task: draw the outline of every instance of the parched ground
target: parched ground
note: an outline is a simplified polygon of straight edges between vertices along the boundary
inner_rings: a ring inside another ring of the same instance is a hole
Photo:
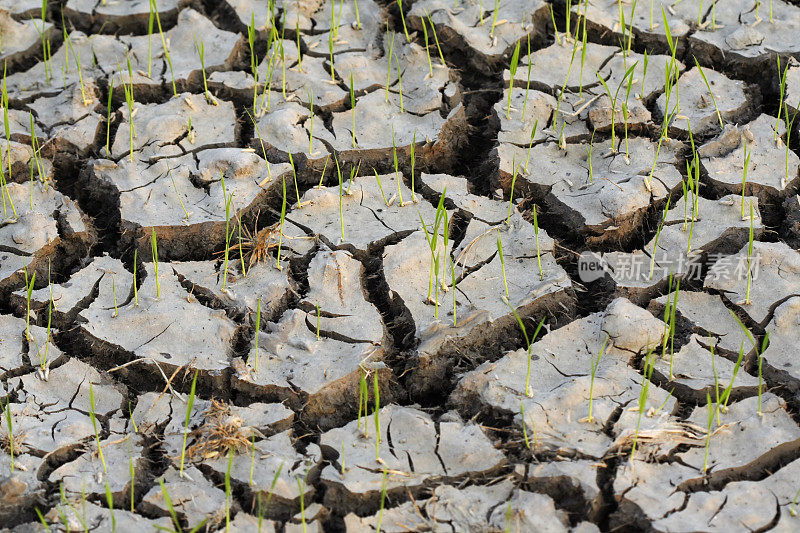
[[[0,147],[0,531],[6,531],[567,531],[798,531],[800,490],[800,120],[800,8],[795,1],[449,0],[211,0],[0,2],[0,60],[3,64]]]

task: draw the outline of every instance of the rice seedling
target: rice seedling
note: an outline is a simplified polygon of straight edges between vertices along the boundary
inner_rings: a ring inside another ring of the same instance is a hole
[[[611,146],[610,153],[616,153],[615,131],[616,113],[616,109],[617,101],[621,88],[627,79],[633,75],[634,70],[638,63],[637,60],[626,72],[619,84],[613,96],[605,80],[598,71],[595,71],[598,79],[603,86],[612,106],[611,115]],[[626,116],[626,139],[627,137],[627,114]],[[629,88],[628,95],[630,91],[630,81],[628,86]]]
[[[155,229],[153,227],[151,237],[151,247],[154,270],[156,286],[156,299],[160,299],[160,281],[158,269],[158,258],[157,241],[156,236]]]
[[[107,472],[106,464],[99,437],[99,432],[97,427],[97,423],[95,411],[95,399],[93,389],[93,385],[90,381],[89,393],[90,403],[90,418],[92,425],[95,438],[95,442],[100,460],[103,468],[103,473]]]
[[[411,182],[412,202],[417,203],[417,199],[415,195],[415,174],[416,152],[416,127],[412,137],[412,142],[410,146],[411,170]]]
[[[224,172],[221,172],[221,182],[223,193],[223,197],[225,208],[225,248],[223,254],[223,292],[226,290],[227,284],[229,260],[230,244],[230,240],[233,234],[230,223],[231,213],[231,205],[234,194],[233,190],[230,195],[227,194],[224,176]]]
[[[395,172],[395,177],[397,182],[398,190],[398,195],[401,208],[406,205],[403,199],[402,195],[401,186],[402,177],[399,171],[398,159],[395,139],[394,128],[392,124],[392,133],[393,155],[393,161]]]
[[[7,89],[6,76],[7,63],[5,62],[2,89],[2,104],[3,110],[4,128],[6,139],[6,157],[8,164],[8,178],[11,179],[12,171],[12,165],[10,145],[10,123],[8,114],[9,106],[9,102]],[[0,170],[0,186],[2,186],[2,193],[3,209],[3,215],[6,220],[9,220],[7,209],[6,199],[8,200],[13,216],[10,220],[16,221],[18,217],[14,202],[8,189],[8,185],[4,174]]]
[[[513,171],[512,175],[511,186],[509,194],[509,204],[506,225],[510,226],[510,218],[512,213],[513,203],[513,198],[515,186],[518,170],[518,165],[516,165],[515,154],[512,158],[512,163]]]
[[[790,515],[793,517],[797,516],[796,506],[798,501],[799,498],[800,500],[800,489],[798,489],[798,491],[792,501],[790,508]]]
[[[158,11],[156,0],[150,0],[151,11],[154,15],[161,40],[164,56],[167,61],[170,70],[172,81],[173,96],[177,98],[177,91],[173,67],[166,38],[163,32]]]
[[[588,8],[588,0],[584,0],[584,5],[583,26],[582,31],[581,54],[581,63],[579,79],[579,88],[578,101],[582,101],[583,81],[583,76],[586,59],[587,47],[587,35],[586,22],[587,24],[586,12]]]
[[[254,370],[257,374],[258,370],[258,351],[259,337],[261,317],[261,300],[260,296],[257,300],[257,305],[255,323],[254,348],[252,353],[255,354]],[[248,357],[247,365],[249,366],[250,362]]]
[[[432,61],[431,60],[429,42],[427,27],[427,25],[424,18],[420,18],[422,25],[427,61],[429,69],[429,77],[433,77]]]
[[[258,60],[255,48],[256,33],[254,16],[254,12],[251,12],[251,22],[247,27],[247,31],[250,54],[250,67],[254,80],[253,109],[253,114],[257,114],[257,102],[259,78],[258,73]]]
[[[718,406],[718,410],[724,414],[727,410],[727,406],[733,387],[735,380],[743,362],[744,352],[744,342],[741,343],[739,355],[735,364],[730,381],[719,398]]]
[[[66,44],[65,55],[68,55],[71,50],[73,58],[76,65],[78,73],[80,89],[82,97],[82,102],[84,106],[88,106],[91,102],[91,98],[88,97],[85,86],[80,59],[80,53],[73,48],[70,36],[67,31],[66,26],[64,24],[62,29],[63,33],[63,38]],[[66,60],[64,68],[68,71],[69,67]],[[62,25],[63,23],[63,12],[62,14]]]
[[[47,521],[41,511],[38,507],[35,507],[34,509],[36,513],[40,523],[41,523],[45,531],[51,531],[50,525],[47,522]]]
[[[175,531],[181,532],[182,528],[170,496],[162,478],[158,478],[158,480],[164,501],[170,516],[175,526]]]
[[[399,104],[400,106],[401,112],[404,112],[403,94],[402,83],[402,72],[400,68],[399,63],[396,55],[395,57],[395,63],[397,71],[398,77]]]
[[[32,338],[30,332],[30,322],[31,308],[30,304],[36,276],[36,272],[34,271],[30,279],[28,277],[27,268],[23,268],[26,290],[26,339],[31,342]]]
[[[587,150],[587,157],[589,168],[589,175],[590,183],[594,184],[593,183],[593,167],[592,160],[593,144],[593,140],[597,129],[593,129],[592,134],[590,140],[590,144]]]
[[[380,533],[382,525],[383,515],[385,503],[386,495],[386,485],[387,469],[384,465],[382,475],[381,494],[379,516],[378,515],[377,533]]]
[[[784,186],[789,182],[789,159],[791,136],[793,125],[798,113],[796,110],[793,114],[791,120],[789,119],[788,106],[784,104],[784,115],[786,118],[786,135],[787,137],[785,145],[785,174],[781,184]],[[799,99],[796,109],[800,109],[800,101]]]
[[[507,110],[506,115],[507,119],[510,118],[511,102],[514,80],[518,68],[520,47],[521,42],[517,41],[514,51],[512,55],[510,66],[510,77],[507,104]]]
[[[231,447],[228,451],[228,461],[224,480],[225,496],[225,525],[226,532],[230,532],[230,515],[232,498],[231,493],[231,471],[233,459],[233,450]],[[302,503],[303,493],[301,490],[301,501]]]
[[[638,416],[631,450],[630,459],[632,463],[638,443],[639,430],[642,417],[646,409],[646,405],[655,359],[653,356],[654,351],[654,347],[651,347],[646,354],[644,361],[643,378],[638,401]]]
[[[577,50],[577,46],[578,44],[576,40],[573,48],[569,65],[565,78],[560,91],[555,112],[552,120],[553,127],[554,129],[558,122],[558,117],[560,112],[560,108],[566,89],[571,73],[574,62],[575,57]],[[561,137],[559,137],[559,144],[561,144]]]
[[[428,11],[426,9],[426,15],[427,19],[432,31],[439,56],[443,67],[446,66],[446,63],[439,43],[434,24]]]
[[[31,112],[29,112],[32,156],[30,161],[31,179],[33,176],[33,168],[36,167],[39,181],[45,185],[45,192],[48,187],[48,179],[45,173],[42,165],[40,153],[41,151],[38,139],[35,130],[35,126],[33,116]],[[31,208],[33,211],[33,206]]]
[[[186,445],[189,432],[189,427],[193,405],[195,399],[196,385],[198,373],[196,369],[194,375],[190,389],[189,397],[187,403],[184,426],[180,459],[179,476],[183,478],[183,472],[186,453]]]
[[[527,431],[527,427],[523,402],[520,402],[520,407],[521,423],[523,434],[524,441],[527,448],[531,450],[530,444]],[[538,439],[536,430],[534,422],[532,425],[534,441],[534,449],[538,448]]]
[[[391,73],[392,65],[393,51],[395,34],[392,34],[389,46],[388,59],[387,74],[387,78],[385,86],[385,101],[388,102],[389,90]],[[388,28],[387,30],[387,37],[388,35]]]
[[[294,188],[296,193],[296,199],[298,208],[302,208],[304,204],[300,200],[299,191],[300,189],[298,185],[297,176],[297,172],[293,157],[291,152],[288,153],[290,164],[292,171],[294,184]]]
[[[336,166],[338,178],[338,201],[340,224],[340,235],[341,243],[345,241],[344,227],[343,210],[343,179],[341,171],[336,154],[334,154],[334,158]]]
[[[279,230],[279,242],[277,252],[276,263],[276,267],[278,270],[282,270],[281,261],[281,253],[283,234],[283,228],[285,220],[286,209],[287,203],[286,186],[286,182],[285,177],[282,177],[282,204],[280,221]]]
[[[589,404],[588,415],[585,420],[588,424],[594,422],[594,419],[592,415],[593,409],[593,391],[596,374],[601,358],[605,351],[609,341],[610,337],[607,335],[601,347],[596,359],[590,353],[590,375],[589,400]]]
[[[10,408],[10,399],[7,398],[4,412],[6,423],[7,439],[8,441],[7,450],[10,456],[10,470],[13,474],[15,462],[14,464],[15,445],[14,442],[13,425],[12,416]]]
[[[373,171],[383,199],[384,203],[388,208],[389,204],[389,203],[386,198],[382,185],[380,178],[377,172],[373,166]]]
[[[555,42],[561,47],[562,43],[558,29],[558,27],[555,21],[555,17],[552,3],[549,7],[552,26],[553,26]]]
[[[355,150],[356,146],[356,107],[353,74],[351,70],[350,75],[350,87],[349,85],[350,102],[352,113],[352,128],[351,132],[352,136],[352,145]]]
[[[532,337],[529,337],[522,319],[515,308],[511,304],[507,297],[501,297],[501,299],[511,311],[519,326],[525,340],[527,355],[527,365],[525,391],[525,395],[531,398],[533,393],[530,384],[531,363],[532,359],[531,348],[544,324],[545,318],[542,318],[536,328]]]
[[[530,59],[531,52],[530,41],[530,34],[527,37],[527,56],[529,59],[527,67],[527,78],[525,94],[523,102],[522,109],[521,121],[524,122],[526,111],[527,104],[530,88],[530,78],[532,66],[532,62]]]
[[[658,242],[659,238],[667,217],[669,209],[670,201],[671,200],[668,196],[665,206],[663,216],[657,229],[654,241],[653,248],[651,252],[651,257],[649,275],[648,279],[652,279],[653,277],[655,266],[656,256],[658,248]]]
[[[709,82],[702,68],[694,55],[693,57],[694,61],[711,97],[713,103],[715,107],[716,112],[721,129],[723,129],[724,125],[722,117],[714,95]]]
[[[750,297],[752,278],[752,265],[753,251],[754,233],[753,222],[754,214],[753,205],[751,201],[750,206],[750,223],[748,243],[748,248],[747,265],[748,263],[746,286],[746,295],[743,304],[748,305],[752,303]]]
[[[134,514],[135,508],[135,469],[133,459],[131,456],[129,459],[130,485],[130,512]]]
[[[774,129],[774,138],[777,142],[778,136],[778,132],[780,128],[781,114],[783,108],[786,91],[786,78],[789,66],[788,60],[786,66],[782,71],[781,66],[780,54],[776,54],[778,69],[778,75],[779,101],[779,105],[776,122]]]
[[[626,94],[625,100],[622,105],[622,109],[624,121],[624,128],[625,148],[626,160],[629,160],[630,156],[629,144],[628,135],[628,124],[629,114],[628,103],[631,92],[633,80],[633,71],[628,79]]]
[[[368,427],[366,419],[369,407],[368,404],[369,397],[368,396],[368,388],[367,379],[368,371],[360,365],[359,395],[357,425],[357,430],[361,430],[362,407],[365,419],[364,422],[364,437],[368,438]]]
[[[113,498],[110,487],[107,480],[105,480],[105,490],[106,502],[108,506],[112,523],[112,533],[116,533],[116,518],[114,513]]]
[[[211,95],[208,90],[204,59],[204,41],[200,40],[199,45],[195,36],[195,47],[200,59],[202,76],[203,78],[204,95],[208,103],[216,106],[218,103]]]
[[[376,461],[380,462],[380,448],[379,448],[381,440],[380,413],[380,392],[378,371],[376,368],[373,373],[373,387],[374,409],[374,414],[373,412],[376,436]]]
[[[105,149],[106,147],[106,155],[110,155],[110,142],[111,116],[111,109],[113,93],[114,85],[114,79],[112,76],[110,83],[108,93],[107,108],[106,127],[107,131],[106,142]]]
[[[497,250],[500,260],[501,264],[502,274],[505,291],[505,297],[508,298],[509,294],[507,281],[505,267],[504,257],[501,239],[499,233],[497,236]]]
[[[50,40],[47,35],[46,28],[47,0],[42,0],[41,13],[41,27],[34,21],[34,27],[39,35],[41,42],[45,77],[45,81],[49,84],[52,77],[52,66]]]
[[[541,260],[541,254],[539,238],[539,230],[537,212],[536,205],[534,204],[532,211],[534,226],[536,248],[539,277],[540,281],[543,279],[543,272]]]
[[[410,35],[409,35],[406,24],[404,16],[403,5],[402,0],[396,0],[398,6],[404,33],[408,43],[411,43]]]
[[[152,71],[152,35],[154,27],[155,18],[154,9],[154,3],[149,1],[148,33],[148,64],[147,77],[150,78]]]
[[[134,113],[135,115],[134,105],[133,82],[132,71],[129,58],[128,59],[127,64],[129,75],[129,81],[127,84],[121,75],[125,98],[128,110],[129,133],[130,141],[130,159],[133,163],[134,151],[134,139],[136,135],[134,123]],[[121,71],[121,69],[118,63],[118,70]]]
[[[138,249],[134,249],[133,272],[133,278],[134,300],[134,305],[138,307],[138,289],[137,285],[138,285],[137,279],[138,259]]]
[[[298,475],[296,478],[299,493],[300,507],[301,525],[303,533],[306,533],[307,529],[306,521],[305,516],[305,499],[304,501],[305,493],[305,480],[303,480]]]
[[[708,411],[708,418],[706,439],[704,453],[704,462],[702,470],[702,473],[705,474],[707,470],[708,466],[708,457],[709,453],[710,441],[712,434],[712,426],[714,419],[715,410],[712,408],[712,404],[710,394],[707,390],[706,396]]]

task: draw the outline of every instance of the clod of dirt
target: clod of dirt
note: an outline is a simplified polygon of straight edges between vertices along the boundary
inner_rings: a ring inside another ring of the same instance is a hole
[[[135,105],[133,121],[135,133],[131,142],[129,109],[127,103],[120,108],[123,119],[118,128],[111,150],[111,155],[115,160],[129,155],[132,147],[134,151],[134,158],[144,160],[167,157],[214,147],[233,146],[236,139],[236,119],[233,103],[218,101],[216,105],[209,103],[206,98],[188,93],[183,93],[162,104],[151,104]]]
[[[176,468],[170,467],[159,479],[163,484],[163,490],[159,483],[151,488],[139,504],[142,510],[152,515],[170,516],[169,508],[164,493],[166,491],[177,515],[187,522],[190,528],[194,528],[207,518],[209,527],[214,528],[224,522],[227,506],[227,501],[225,492],[217,487],[203,476],[203,472],[192,466],[184,468],[182,477]]]
[[[0,224],[0,295],[8,288],[16,288],[24,283],[23,269],[27,269],[29,280],[36,271],[38,280],[46,280],[51,267],[56,268],[71,260],[84,256],[94,241],[93,230],[88,218],[82,213],[75,202],[55,190],[52,185],[8,183],[3,189],[3,220]]]
[[[656,358],[654,365],[654,376],[663,381],[662,387],[671,390],[674,395],[685,401],[703,402],[706,392],[714,395],[717,388],[723,392],[730,384],[733,397],[744,394],[755,395],[758,384],[758,379],[745,373],[741,366],[737,369],[734,363],[716,353],[707,350],[703,345],[710,340],[693,334],[689,342],[673,353]]]
[[[327,466],[322,470],[321,481],[328,487],[325,496],[326,507],[369,512],[376,510],[384,486],[387,495],[402,495],[408,490],[416,493],[423,487],[442,481],[457,480],[466,476],[485,476],[497,470],[505,461],[503,454],[495,448],[477,424],[463,422],[455,413],[447,413],[437,423],[427,414],[415,408],[387,405],[376,415],[349,422],[346,426],[330,430],[322,435],[319,446],[338,456],[337,464]],[[380,442],[376,446],[377,430],[375,424],[380,426]]]
[[[515,43],[530,35],[533,44],[538,44],[544,37],[544,32],[549,22],[548,4],[540,0],[533,1],[515,0],[497,4],[496,10],[478,3],[466,2],[455,5],[447,0],[423,0],[414,3],[408,12],[407,23],[422,34],[423,18],[433,47],[432,24],[435,28],[436,36],[440,44],[448,48],[458,50],[477,69],[484,72],[489,72],[503,63],[511,54]]]
[[[714,346],[716,351],[723,350],[729,354],[738,354],[741,348],[747,353],[752,349],[753,343],[750,337],[751,333],[745,333],[742,329],[739,322],[731,313],[720,296],[701,292],[678,291],[677,296],[677,304],[675,304],[676,292],[660,297],[650,303],[649,310],[657,316],[663,316],[664,309],[668,302],[676,306],[677,316],[687,320],[692,324],[692,331],[700,336],[697,341],[704,346]]]
[[[38,455],[57,459],[80,445],[95,433],[89,414],[93,409],[98,419],[103,420],[122,407],[122,386],[115,383],[106,375],[102,374],[87,364],[73,358],[60,366],[50,369],[46,376],[38,372],[10,378],[8,382],[9,389],[16,391],[17,400],[10,403],[12,426],[23,436],[14,445]],[[91,404],[90,391],[94,396],[94,408]]]
[[[0,467],[4,473],[0,478],[0,493],[2,497],[0,501],[0,521],[7,523],[17,520],[22,509],[27,509],[41,500],[45,495],[45,484],[36,476],[45,462],[42,458],[29,454],[21,454],[18,448],[16,448],[17,439],[24,436],[20,433],[14,433],[15,443],[13,471],[7,436],[7,429],[4,427],[2,437],[0,437]]]
[[[568,143],[563,150],[557,143],[546,143],[527,148],[502,143],[498,148],[500,182],[509,193],[514,174],[514,165],[518,165],[515,189],[515,195],[530,194],[543,199],[557,223],[577,238],[582,238],[591,244],[626,242],[633,238],[653,204],[664,200],[668,193],[678,186],[682,178],[676,167],[678,151],[684,146],[677,142],[663,142],[655,165],[657,145],[645,138],[633,137],[625,144],[624,139],[618,139],[613,151],[608,151],[605,145],[576,144]]]
[[[745,150],[749,155],[749,162],[744,186],[746,193],[766,198],[784,197],[797,191],[798,168],[800,164],[800,159],[793,151],[786,148],[784,141],[786,130],[784,121],[762,113],[757,119],[742,127],[728,126],[720,136],[699,148],[703,170],[707,173],[712,186],[721,191],[741,194],[745,168]]]
[[[489,486],[474,485],[460,488],[449,485],[441,485],[436,488],[430,498],[402,504],[375,515],[362,518],[352,513],[344,517],[346,531],[351,532],[376,530],[379,523],[382,531],[389,533],[399,533],[410,530],[425,530],[436,531],[449,527],[464,531],[489,530],[531,530],[553,532],[572,532],[590,533],[597,527],[584,522],[576,528],[570,528],[567,513],[556,509],[554,501],[548,496],[516,489],[511,481],[506,480]]]
[[[220,310],[213,310],[201,304],[181,286],[169,263],[158,263],[158,286],[156,280],[156,266],[152,263],[145,263],[143,269],[148,276],[138,288],[138,297],[109,307],[107,292],[78,314],[86,322],[81,325],[80,332],[96,355],[108,363],[123,363],[136,360],[134,368],[146,368],[159,377],[162,372],[170,375],[178,368],[199,372],[201,380],[215,388],[221,388],[226,380],[226,371],[229,367],[233,340],[239,327]],[[130,365],[119,371],[123,379],[132,369]],[[132,293],[132,285],[123,285],[125,295]]]
[[[52,23],[38,19],[16,20],[5,8],[0,8],[0,32],[3,36],[3,46],[0,55],[0,61],[9,69],[13,70],[16,64],[27,60],[42,50],[42,39],[51,39],[55,33],[54,27]]]
[[[68,0],[64,7],[64,15],[72,25],[83,31],[90,31],[106,33],[146,33],[153,6],[146,2],[138,2],[131,4],[120,2],[103,2],[99,4],[93,0]],[[177,19],[179,10],[191,2],[184,0],[166,0],[155,6],[158,12],[159,19],[163,27],[167,28],[173,25]],[[151,22],[155,28],[156,34],[151,37],[155,40],[160,40],[157,34],[157,26]]]
[[[800,377],[795,356],[795,333],[800,322],[800,297],[792,296],[779,305],[775,310],[772,318],[765,328],[769,336],[769,342],[767,348],[761,355],[763,359],[764,373],[769,377],[793,390],[798,388],[797,381]]]
[[[41,125],[48,134],[42,139],[42,134],[37,132],[42,151],[47,155],[68,154],[80,157],[87,156],[93,147],[104,120],[98,112],[100,104],[100,91],[91,79],[82,86],[76,84],[57,95],[51,97],[45,96],[37,99],[26,106],[35,113],[35,126]]]
[[[720,117],[723,122],[738,122],[752,113],[753,102],[747,85],[742,81],[730,79],[723,74],[709,68],[701,69],[697,66],[680,75],[675,93],[680,100],[667,102],[666,95],[662,94],[656,101],[657,108],[661,116],[677,112],[669,128],[670,134],[688,138],[690,128],[693,135],[700,136],[720,132]],[[703,78],[704,73],[708,86]]]
[[[52,338],[48,339],[46,329],[32,324],[28,325],[25,320],[6,315],[0,315],[0,379],[20,374],[31,367],[40,366],[47,359],[50,363],[56,365],[60,363],[63,355],[60,349],[52,344]],[[30,333],[30,338],[26,337],[28,328]],[[5,385],[1,390],[5,393]]]
[[[768,475],[771,466],[782,454],[796,446],[800,432],[785,410],[784,401],[767,392],[761,399],[761,415],[757,414],[759,399],[754,397],[730,404],[717,422],[716,416],[712,421],[710,438],[684,439],[670,454],[676,461],[656,462],[647,454],[639,453],[631,463],[625,462],[618,470],[613,486],[619,509],[611,519],[611,524],[636,523],[646,519],[661,530],[684,529],[690,516],[708,523],[713,519],[716,528],[740,527],[742,523],[754,529],[772,522],[772,514],[762,512],[775,507],[776,496],[772,493],[757,514],[750,505],[736,505],[731,503],[742,499],[741,487],[748,486],[759,496],[783,478],[782,468],[777,474]],[[687,421],[704,434],[709,424],[709,409],[715,409],[713,405],[696,407]],[[781,492],[785,504],[793,491]],[[702,472],[705,464],[709,472]]]
[[[241,220],[243,238],[248,238],[248,234],[260,212],[268,210],[280,196],[281,185],[290,167],[286,164],[272,165],[255,154],[236,148],[203,150],[193,156],[160,159],[152,163],[124,158],[117,163],[106,160],[94,160],[83,176],[87,186],[95,189],[85,194],[119,206],[120,228],[123,234],[123,244],[136,244],[140,258],[151,257],[151,232],[156,231],[160,256],[162,260],[207,258],[213,250],[226,246],[225,227],[232,236],[228,239],[232,259],[237,257],[239,233],[237,225]],[[229,199],[230,206],[226,225],[226,204]]]
[[[777,306],[791,296],[800,294],[800,254],[783,243],[754,242],[752,256],[748,254],[747,244],[735,255],[721,258],[711,266],[704,283],[704,288],[718,291],[733,306],[748,316],[757,324],[765,326]]]
[[[338,53],[356,50],[365,50],[372,44],[378,41],[380,33],[385,30],[385,9],[372,0],[345,0],[335,4],[317,0],[300,3],[286,2],[284,9],[285,25],[291,29],[299,27],[310,54],[314,55],[327,56],[332,48],[334,56]],[[360,27],[352,23],[357,20],[356,11],[360,20]]]
[[[122,508],[117,508],[113,510],[89,501],[83,501],[79,498],[57,505],[44,516],[48,522],[56,527],[58,532],[69,531],[79,531],[85,528],[94,531],[110,530],[116,528],[121,531],[137,531],[166,529],[171,530],[174,525],[171,519],[166,517],[156,519],[146,518],[139,514],[135,514]],[[66,520],[66,529],[61,529],[65,526],[62,520]]]
[[[718,200],[708,200],[699,196],[688,193],[682,199],[677,201],[661,220],[657,234],[641,249],[631,253],[621,252],[611,252],[601,255],[605,270],[616,284],[616,293],[644,305],[666,284],[671,276],[697,280],[701,279],[703,265],[708,261],[713,262],[747,244],[752,221],[754,238],[760,238],[765,228],[761,219],[757,198],[745,196],[742,210],[742,197],[738,195],[729,195]],[[753,205],[753,221],[750,220],[750,209]]]
[[[603,312],[593,314],[545,335],[531,346],[530,371],[528,375],[528,351],[521,349],[510,353],[494,363],[487,362],[465,375],[448,401],[468,415],[486,409],[495,409],[513,415],[517,427],[524,423],[532,451],[536,453],[551,451],[567,456],[576,454],[598,458],[603,457],[612,446],[619,446],[629,438],[637,424],[636,416],[624,417],[617,422],[611,435],[603,431],[604,425],[615,422],[615,410],[632,402],[642,389],[642,376],[627,364],[635,354],[642,354],[659,343],[665,327],[663,323],[644,310],[619,297]],[[669,431],[673,423],[662,415],[643,420],[647,429],[656,433]],[[655,408],[664,403],[663,412],[668,413],[672,406],[665,391],[656,389],[647,402]],[[597,365],[594,381],[590,376],[593,363]],[[588,419],[590,396],[592,400],[592,419]],[[519,405],[524,405],[524,422]]]

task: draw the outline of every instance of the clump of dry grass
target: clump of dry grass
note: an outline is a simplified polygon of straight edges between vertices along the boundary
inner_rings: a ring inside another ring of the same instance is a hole
[[[231,451],[235,453],[246,450],[251,444],[249,439],[258,431],[245,425],[240,417],[231,414],[230,406],[212,398],[210,407],[203,413],[204,419],[202,424],[190,434],[194,442],[186,449],[186,456],[192,460],[205,460],[225,456]]]

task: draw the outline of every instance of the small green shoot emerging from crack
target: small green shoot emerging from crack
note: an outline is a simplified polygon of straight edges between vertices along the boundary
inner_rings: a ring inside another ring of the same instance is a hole
[[[102,448],[99,437],[99,431],[97,427],[97,422],[95,412],[95,401],[93,389],[93,385],[90,381],[89,393],[90,401],[90,418],[94,433],[98,453],[103,469],[103,473],[107,472],[106,464]]]
[[[514,80],[518,67],[521,41],[517,41],[514,51],[512,55],[510,66],[510,76],[508,98],[507,103],[507,107],[506,118],[510,119],[511,102]],[[527,97],[527,91],[526,94]]]
[[[590,354],[590,376],[591,374],[589,392],[589,406],[588,415],[585,421],[591,424],[594,420],[592,415],[593,409],[593,391],[596,374],[601,358],[605,351],[609,341],[610,337],[607,335],[601,346],[600,350],[596,359]]]
[[[184,430],[182,440],[181,454],[180,459],[179,476],[183,478],[183,472],[186,453],[186,446],[193,405],[195,399],[196,385],[198,373],[198,370],[195,371],[190,390],[189,397],[187,403],[184,425]]]
[[[544,324],[545,318],[542,318],[534,332],[533,337],[529,338],[524,324],[516,309],[512,306],[507,298],[501,296],[501,299],[511,311],[517,322],[521,330],[526,343],[527,357],[527,366],[525,390],[525,395],[528,397],[532,397],[533,392],[530,386],[530,382],[531,362],[532,358],[531,349],[532,344],[536,339],[540,331]]]

